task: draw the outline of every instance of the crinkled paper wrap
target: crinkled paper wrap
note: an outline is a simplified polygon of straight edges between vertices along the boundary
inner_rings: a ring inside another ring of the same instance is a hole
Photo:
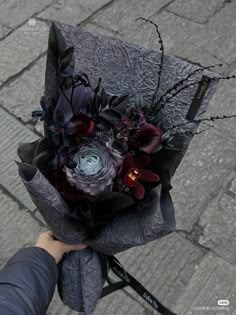
[[[72,244],[83,242],[89,244],[90,248],[82,251],[69,253],[65,258],[60,267],[61,272],[58,286],[62,301],[72,309],[82,311],[87,315],[92,313],[100,296],[105,280],[106,267],[105,255],[111,255],[157,239],[175,230],[175,220],[174,209],[168,189],[161,185],[154,189],[150,197],[139,203],[136,210],[113,218],[111,223],[101,229],[95,239],[87,239],[86,232],[83,227],[70,215],[70,210],[58,191],[54,188],[37,168],[27,163],[19,163],[19,173],[32,199],[49,227],[59,240]],[[133,101],[136,93],[141,93],[146,100],[150,100],[155,90],[157,85],[160,56],[158,52],[149,50],[105,36],[93,34],[77,27],[56,23],[66,40],[68,47],[75,46],[75,74],[79,71],[86,72],[95,84],[100,76],[106,91],[117,95],[128,93]],[[163,126],[168,128],[176,124],[186,122],[185,117],[188,111],[197,88],[196,85],[178,94],[168,103],[162,111],[160,117]],[[173,57],[165,56],[159,96],[178,81],[198,67]],[[172,177],[182,158],[192,138],[191,132],[181,136],[176,136],[175,143],[181,150],[167,153],[162,168],[167,169]],[[45,88],[45,95],[49,103],[52,98],[57,99],[58,95],[57,88],[56,71],[53,65],[50,49],[48,52]],[[205,110],[214,90],[213,82],[209,88],[197,115],[202,114]],[[197,124],[190,124],[183,127],[182,130],[196,131]],[[201,77],[201,73],[191,78],[192,82],[197,82]],[[28,162],[23,159],[21,154],[22,162]],[[20,147],[24,150],[24,144]]]

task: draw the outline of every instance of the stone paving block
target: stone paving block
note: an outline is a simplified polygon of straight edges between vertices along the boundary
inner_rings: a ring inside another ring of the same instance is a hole
[[[177,16],[169,12],[164,12],[154,15],[150,18],[153,22],[157,23],[164,42],[165,53],[177,56],[181,58],[197,64],[208,65],[212,65],[221,63],[215,56],[206,50],[202,43],[201,35],[205,30],[205,26],[196,23]],[[125,29],[123,35],[126,40],[151,49],[158,50],[160,46],[157,34],[154,26],[150,25],[149,23],[137,22],[136,25],[136,29]],[[222,71],[222,69],[217,69],[217,71]],[[146,16],[143,13],[142,16]]]
[[[53,0],[39,0],[41,1],[33,0],[10,0],[4,1],[4,0],[0,2],[0,38],[7,35],[10,31],[23,23],[32,16],[36,14],[42,10],[53,2]]]
[[[0,218],[1,216],[0,225],[0,237],[1,241],[0,244],[0,267],[2,267],[9,259],[15,252],[27,244],[27,246],[32,246],[36,240],[42,228],[33,218],[29,212],[24,209],[20,208],[18,204],[7,195],[3,191],[0,187]]]
[[[118,255],[117,256],[123,264],[125,268],[145,285],[153,293],[157,296],[157,298],[167,305],[172,308],[188,283],[204,256],[202,250],[198,248],[177,234],[175,233],[162,239],[137,248],[134,248]],[[132,315],[153,314],[146,311],[150,310],[147,304],[142,301],[132,289],[126,289],[114,293],[100,300],[94,312],[94,315],[122,315],[127,314]],[[48,312],[47,315],[55,315],[59,314],[70,315],[77,314],[61,304],[61,302],[56,293]],[[109,274],[113,277],[111,273]]]
[[[215,196],[213,198],[206,207],[203,212],[199,218],[199,221],[197,222],[198,232],[198,241],[200,237],[203,233],[203,229],[208,225],[211,219],[215,214],[215,213],[219,207],[219,201],[220,199],[223,195],[226,192],[230,194],[230,184],[233,180],[236,175],[236,173],[235,172],[231,172],[229,176],[227,176],[223,179],[222,180],[222,188],[220,192]]]
[[[35,206],[31,200],[28,193],[25,188],[20,179],[15,161],[17,159],[18,161],[17,152],[17,148],[19,143],[24,142],[30,142],[35,140],[39,137],[32,132],[11,116],[4,110],[0,107],[0,115],[1,119],[0,130],[0,144],[1,142],[0,151],[0,184],[3,186],[23,204],[30,210],[34,210]]]
[[[80,1],[76,0],[59,0],[46,10],[39,15],[40,18],[47,19],[59,20],[61,22],[72,24],[77,24],[86,19],[92,14],[99,9],[110,2],[112,0],[88,0],[90,1],[84,0]]]
[[[111,30],[105,29],[99,26],[95,23],[88,22],[83,25],[83,28],[89,32],[96,33],[104,35],[113,37],[118,38],[122,40],[122,36],[118,33]]]
[[[179,299],[175,311],[180,315],[201,315],[205,314],[210,315],[228,315],[235,314],[236,308],[236,301],[235,297],[236,291],[236,267],[213,254],[209,253],[203,260],[192,278],[183,295]],[[229,306],[225,309],[221,309],[217,302],[220,300],[229,300]],[[211,309],[203,309],[208,307]]]
[[[47,226],[47,225],[44,219],[40,213],[38,209],[36,209],[36,211],[34,213],[34,218],[40,222],[40,224],[45,226],[46,228]]]
[[[203,228],[203,232],[199,239],[199,243],[205,247],[212,249],[218,255],[232,263],[236,264],[236,237],[235,233],[236,227],[236,197],[231,196],[226,193],[219,199],[211,203],[205,212],[199,223]]]
[[[236,196],[236,174],[235,172],[235,177],[234,178],[231,182],[229,187],[229,191]]]
[[[199,43],[197,44],[207,51],[212,55],[216,56],[221,59],[228,63],[233,63],[236,59],[236,25],[235,21],[236,11],[236,1],[228,1],[229,3],[217,14],[211,19],[207,25],[205,25],[204,31],[200,34],[198,36]]]
[[[71,310],[66,306],[64,305],[60,299],[58,292],[57,294],[57,290],[56,288],[54,296],[51,302],[48,310],[46,314],[47,315],[77,315],[82,314],[84,313],[79,313]]]
[[[205,133],[195,136],[174,178],[173,183],[174,188],[172,193],[177,211],[177,223],[180,229],[186,229],[189,231],[211,199],[217,195],[220,190],[224,185],[224,180],[230,175],[231,171],[236,165],[236,119],[228,119],[226,120],[216,121],[210,124],[215,127]],[[211,100],[209,108],[205,116],[207,117],[214,116],[231,115],[236,113],[235,95],[236,91],[236,84],[235,80],[229,81],[228,80],[221,84]],[[202,124],[200,128],[204,129],[209,127]]]
[[[169,3],[172,1],[168,0],[158,0],[160,1],[151,0],[147,1],[143,0],[128,0],[130,1],[122,0],[115,1],[108,7],[100,13],[93,18],[92,21],[106,29],[109,29],[118,32],[122,35],[129,31],[138,28],[134,20],[140,16],[148,18],[154,14]]]
[[[25,123],[32,122],[31,112],[36,109],[40,109],[40,99],[44,92],[45,71],[46,65],[46,57],[43,57],[34,64],[30,69],[25,71],[19,78],[15,80],[5,87],[0,90],[0,104],[8,111],[16,117],[20,119]]]
[[[161,239],[143,246],[131,249],[123,253],[117,255],[126,270],[138,280],[163,303],[169,307],[172,308],[188,283],[202,259],[204,255],[202,250],[192,244],[177,234],[178,233],[174,233]],[[150,308],[132,289],[127,289],[119,291],[101,300],[95,310],[94,315],[111,315],[109,314],[120,315],[126,314],[135,315],[141,315]]]
[[[180,229],[186,230],[190,232],[193,226],[197,221],[199,216],[208,204],[219,192],[224,184],[223,179],[227,177],[235,167],[236,145],[229,138],[212,129],[199,135],[195,135],[188,149],[187,153],[181,163],[175,175],[172,183],[174,188],[171,192],[176,209],[177,226]]]
[[[170,11],[188,19],[201,23],[206,23],[209,19],[212,16],[222,8],[225,2],[225,0],[177,0],[168,6],[168,11]]]
[[[0,39],[4,37],[6,35],[11,32],[12,29],[9,27],[5,25],[0,24]]]
[[[39,234],[46,230],[36,222],[27,209],[22,208],[13,200],[0,188],[0,218],[1,216],[0,225],[0,270],[5,264],[20,248],[25,247],[33,246]],[[56,291],[54,297],[50,305],[47,315],[75,315],[79,312],[70,311],[67,307],[63,305]]]
[[[23,70],[31,63],[43,53],[46,51],[48,42],[48,26],[43,22],[39,21],[35,21],[36,25],[30,25],[27,23],[20,28],[15,31],[4,40],[0,42],[0,49],[1,53],[0,64],[1,72],[0,85],[9,78],[14,76],[19,73]]]

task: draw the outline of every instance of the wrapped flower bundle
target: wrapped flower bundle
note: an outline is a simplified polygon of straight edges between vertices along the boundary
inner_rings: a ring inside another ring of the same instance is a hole
[[[19,173],[29,193],[47,224],[59,240],[73,244],[83,242],[91,246],[80,252],[73,252],[66,255],[60,267],[60,276],[58,287],[62,301],[72,309],[91,314],[98,300],[101,296],[109,265],[116,274],[122,278],[123,282],[117,289],[128,284],[135,288],[135,281],[129,274],[122,272],[122,268],[112,255],[134,246],[138,246],[159,238],[175,230],[175,222],[174,209],[170,194],[171,179],[183,156],[200,122],[198,116],[204,112],[213,93],[215,84],[221,78],[208,72],[203,75],[203,71],[212,67],[200,68],[172,57],[164,56],[164,48],[158,29],[157,31],[161,45],[161,53],[148,50],[104,36],[92,34],[78,27],[56,23],[51,26],[48,51],[45,90],[45,95],[41,100],[41,110],[33,111],[33,116],[41,119],[44,123],[45,136],[34,143],[19,145],[18,153],[22,161],[19,165]],[[147,291],[143,288],[142,296],[150,304],[164,314],[171,314]]]

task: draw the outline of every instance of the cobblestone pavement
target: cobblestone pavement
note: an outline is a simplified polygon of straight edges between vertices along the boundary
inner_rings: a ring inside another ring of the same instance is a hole
[[[195,64],[208,65],[223,63],[221,70],[225,74],[236,74],[236,1],[232,0],[66,0],[0,0],[0,115],[1,119],[0,130],[0,262],[2,266],[11,255],[21,247],[31,245],[43,227],[40,216],[29,198],[18,177],[15,164],[17,143],[36,139],[42,132],[42,126],[33,122],[30,116],[31,110],[38,108],[39,100],[43,92],[44,77],[48,31],[46,20],[50,18],[73,24],[80,24],[90,30],[134,42],[149,48],[158,49],[155,31],[150,25],[134,22],[135,18],[142,16],[150,18],[160,26],[167,52]],[[132,249],[118,256],[127,269],[133,274],[165,304],[181,315],[218,314],[216,315],[236,314],[236,125],[236,120],[224,120],[214,124],[214,128],[194,138],[185,157],[174,178],[172,193],[176,207],[178,228],[176,232],[160,240],[141,247]],[[126,314],[145,315],[155,314],[131,290],[127,289],[103,299],[96,308],[94,315],[122,315]],[[236,114],[236,80],[221,83],[210,104],[209,114]],[[56,295],[47,315],[76,314],[63,306]],[[223,310],[218,306],[217,300],[229,300],[229,306]],[[38,18],[33,29],[28,27],[34,22],[28,18]]]

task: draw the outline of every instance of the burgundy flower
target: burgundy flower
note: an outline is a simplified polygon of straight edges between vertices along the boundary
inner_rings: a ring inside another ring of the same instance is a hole
[[[160,128],[155,126],[151,124],[144,124],[140,129],[132,145],[135,147],[148,154],[150,154],[161,144],[162,140],[162,132]]]
[[[132,154],[128,153],[124,162],[121,170],[119,176],[123,181],[126,186],[131,190],[133,195],[138,199],[142,199],[143,198],[145,193],[145,189],[143,185],[140,181],[149,182],[157,182],[160,180],[159,176],[150,170],[145,169],[150,162],[151,158],[145,155],[134,157]]]
[[[87,116],[83,114],[80,113],[72,118],[68,123],[65,128],[65,132],[69,134],[75,134],[81,137],[89,135],[93,133],[95,125],[93,120]]]

